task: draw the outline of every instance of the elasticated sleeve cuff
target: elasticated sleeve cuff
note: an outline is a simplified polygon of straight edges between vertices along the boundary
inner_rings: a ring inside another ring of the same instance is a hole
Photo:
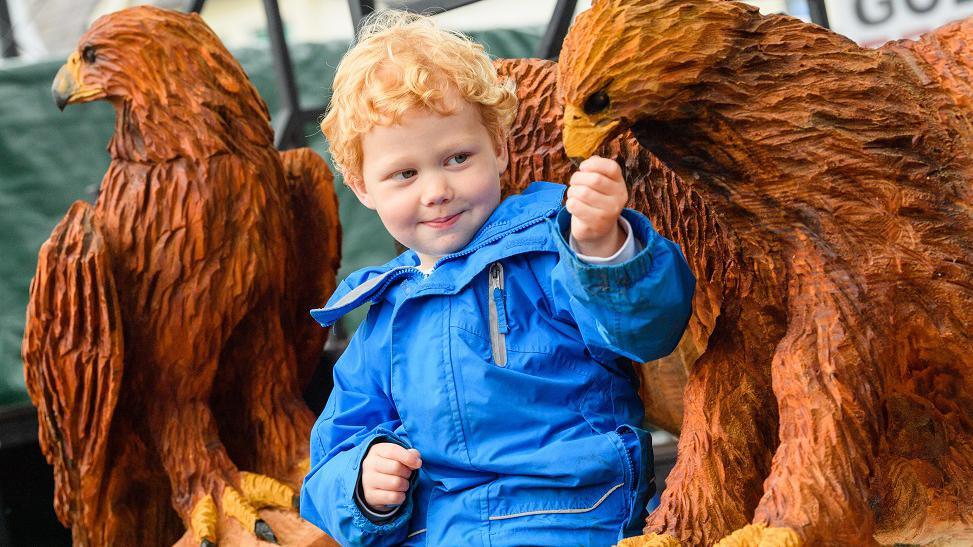
[[[627,261],[634,257],[637,252],[641,251],[643,245],[634,237],[631,225],[624,217],[620,217],[619,222],[626,234],[626,239],[620,248],[612,255],[608,257],[598,257],[581,254],[577,249],[578,246],[572,234],[569,237],[569,246],[575,253],[579,260],[588,264],[605,265],[613,265],[622,263]]]

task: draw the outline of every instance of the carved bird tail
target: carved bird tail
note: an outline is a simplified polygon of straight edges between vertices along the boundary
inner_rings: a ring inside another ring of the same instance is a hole
[[[293,344],[297,356],[299,385],[304,388],[319,363],[328,332],[310,318],[309,309],[322,305],[327,297],[334,292],[341,255],[341,227],[338,212],[338,202],[334,187],[333,176],[326,162],[308,147],[281,152],[295,229],[291,244],[287,294],[292,304],[286,308],[295,314],[291,317],[282,317],[283,322],[293,321],[294,328],[284,330],[294,335]]]
[[[118,300],[107,247],[92,209],[88,203],[80,201],[74,203],[40,250],[37,271],[31,286],[22,351],[28,392],[38,410],[40,443],[47,460],[55,468],[55,508],[60,521],[73,529],[75,545],[100,544],[100,539],[88,536],[89,532],[97,533],[106,501],[102,499],[106,477],[106,457],[112,421],[123,373],[123,334]]]

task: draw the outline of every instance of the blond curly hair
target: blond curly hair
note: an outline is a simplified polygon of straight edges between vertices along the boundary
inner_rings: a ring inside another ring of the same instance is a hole
[[[350,180],[361,180],[362,155],[361,136],[377,125],[396,125],[404,114],[414,109],[423,109],[443,115],[453,114],[444,98],[451,90],[478,108],[482,122],[497,148],[501,147],[516,113],[517,99],[510,82],[500,82],[495,69],[483,47],[461,33],[440,28],[431,17],[393,10],[381,10],[365,19],[356,44],[345,54],[338,66],[332,87],[331,102],[321,123],[321,129],[328,141],[334,163],[348,184]]]

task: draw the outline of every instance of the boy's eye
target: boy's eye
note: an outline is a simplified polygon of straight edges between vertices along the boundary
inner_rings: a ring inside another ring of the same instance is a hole
[[[417,171],[413,169],[408,169],[406,170],[400,171],[393,174],[390,178],[394,180],[401,181],[407,180],[417,175]]]
[[[447,164],[455,161],[455,164],[461,164],[468,160],[469,154],[464,153],[460,153],[452,156],[447,160]]]

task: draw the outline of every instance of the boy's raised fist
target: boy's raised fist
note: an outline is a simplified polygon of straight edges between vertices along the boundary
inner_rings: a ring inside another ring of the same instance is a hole
[[[578,252],[587,256],[602,257],[612,256],[624,243],[627,235],[618,220],[620,215],[628,200],[628,193],[619,164],[612,160],[597,156],[592,156],[580,163],[578,170],[570,178],[565,206],[572,216],[571,231]]]

